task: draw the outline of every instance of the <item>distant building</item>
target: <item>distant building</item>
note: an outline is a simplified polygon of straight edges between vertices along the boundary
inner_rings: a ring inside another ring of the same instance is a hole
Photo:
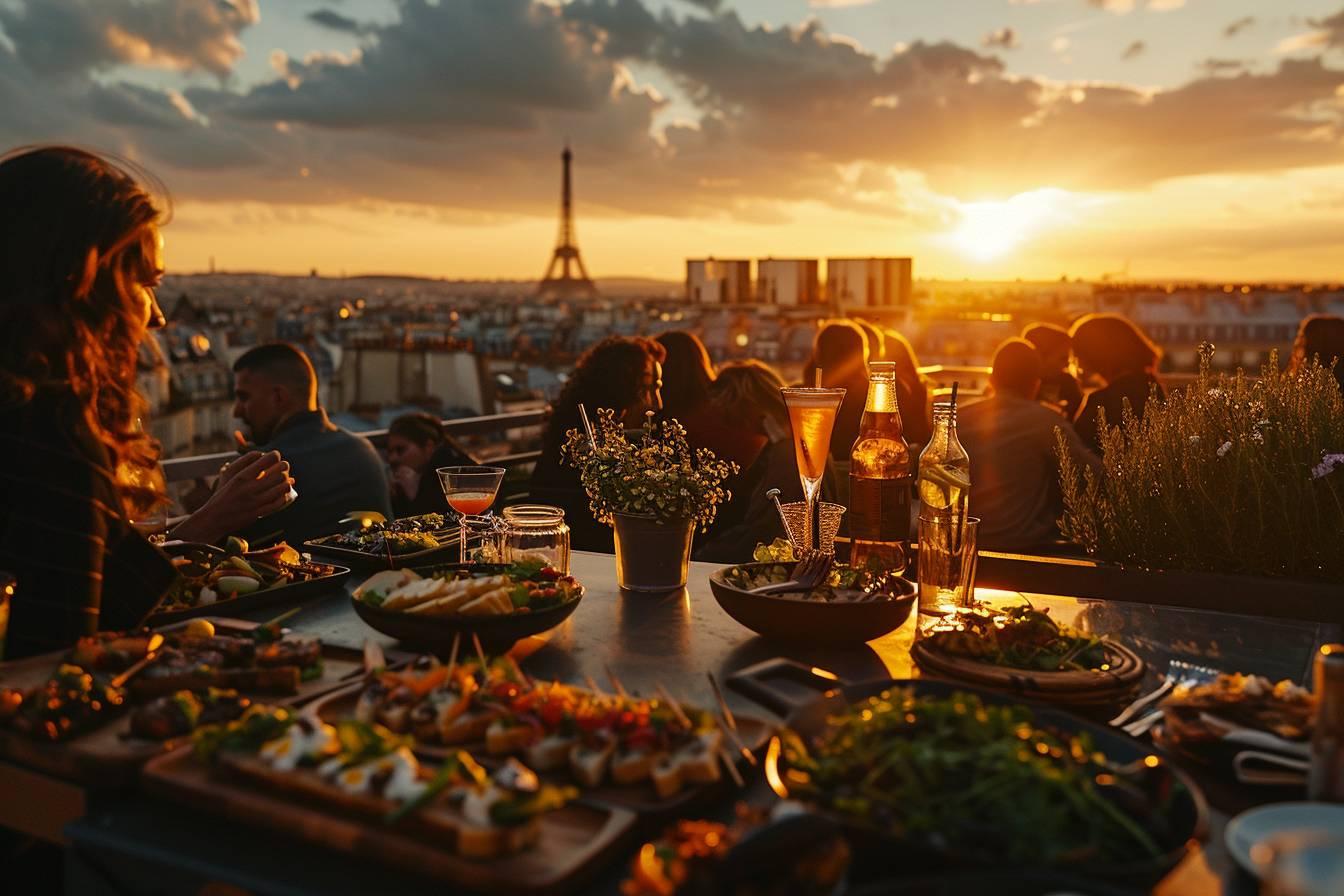
[[[789,307],[821,304],[818,271],[818,261],[814,259],[769,259],[757,260],[757,277],[756,301],[761,304]]]
[[[686,259],[686,300],[694,304],[732,304],[749,302],[751,295],[751,261],[742,259]]]
[[[910,308],[913,301],[912,259],[907,257],[889,258],[832,258],[827,260],[827,295],[831,303],[843,309],[874,308]]]

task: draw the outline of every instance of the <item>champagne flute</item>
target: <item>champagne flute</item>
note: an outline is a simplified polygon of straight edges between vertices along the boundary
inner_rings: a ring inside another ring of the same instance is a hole
[[[797,464],[806,502],[808,523],[805,550],[811,550],[820,544],[818,509],[818,499],[829,453],[832,432],[838,411],[846,394],[845,388],[797,387],[785,387],[781,391],[789,413],[795,448]]]
[[[436,469],[447,503],[460,514],[459,527],[459,552],[460,562],[467,562],[467,517],[486,514],[494,502],[505,472],[505,468],[485,466],[450,466]]]

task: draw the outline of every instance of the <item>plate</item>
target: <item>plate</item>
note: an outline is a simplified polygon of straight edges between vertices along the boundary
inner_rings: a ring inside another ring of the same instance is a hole
[[[339,589],[351,574],[350,568],[325,564],[317,564],[331,569],[329,574],[262,590],[255,591],[232,598],[211,603],[156,612],[145,621],[148,626],[155,627],[199,617],[225,616],[273,606],[294,606]]]
[[[909,617],[916,598],[915,585],[905,580],[901,595],[889,599],[857,602],[808,601],[785,597],[753,594],[729,583],[727,573],[736,569],[748,570],[788,564],[770,563],[750,563],[718,569],[709,578],[712,593],[725,612],[739,623],[765,637],[785,642],[825,645],[859,644],[877,639],[900,627]]]
[[[1344,805],[1312,802],[1288,802],[1261,806],[1238,815],[1227,824],[1224,834],[1225,845],[1234,860],[1246,871],[1257,877],[1262,876],[1272,855],[1269,845],[1271,841],[1281,839],[1302,846],[1338,839],[1344,846]]]
[[[400,568],[435,562],[456,562],[459,558],[460,528],[455,524],[447,528],[426,531],[439,543],[435,548],[425,548],[417,551],[390,555],[362,550],[337,544],[335,540],[349,533],[338,533],[307,540],[303,545],[304,550],[322,554],[338,559],[350,568],[359,570]]]

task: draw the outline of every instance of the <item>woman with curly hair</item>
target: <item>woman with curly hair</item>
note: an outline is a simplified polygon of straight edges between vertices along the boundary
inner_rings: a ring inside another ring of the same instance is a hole
[[[1107,428],[1120,425],[1124,407],[1127,403],[1136,417],[1142,419],[1150,394],[1164,399],[1165,392],[1155,373],[1163,352],[1136,325],[1123,315],[1111,313],[1095,313],[1084,316],[1074,323],[1069,334],[1083,381],[1099,382],[1101,387],[1089,393],[1074,423],[1076,430],[1087,446],[1100,454],[1103,432],[1100,422],[1103,409]]]
[[[581,356],[552,407],[542,441],[542,450],[531,479],[530,498],[536,502],[554,505],[564,509],[574,549],[611,552],[613,547],[612,529],[594,519],[577,470],[561,461],[567,431],[583,428],[579,405],[583,405],[593,421],[599,408],[613,409],[629,428],[641,427],[646,412],[662,410],[661,389],[662,363],[666,356],[662,344],[645,338],[610,336],[590,348]]]
[[[139,348],[149,328],[164,323],[154,291],[163,274],[161,213],[148,192],[127,171],[94,154],[66,147],[46,147],[17,152],[0,160],[0,412],[6,422],[0,441],[0,567],[18,579],[8,629],[7,656],[14,657],[62,647],[98,630],[137,626],[156,606],[176,574],[167,557],[145,541],[129,521],[162,501],[156,444],[139,427],[146,404],[134,385]],[[214,540],[228,534],[232,527],[283,506],[291,484],[280,456],[252,453],[227,467],[211,500],[173,533],[186,540]]]

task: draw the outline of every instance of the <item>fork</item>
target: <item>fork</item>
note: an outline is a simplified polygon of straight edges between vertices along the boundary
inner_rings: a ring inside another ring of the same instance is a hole
[[[834,560],[834,555],[812,550],[803,556],[796,565],[793,571],[793,577],[788,581],[761,586],[749,590],[748,593],[759,595],[805,591],[811,591],[825,581]]]
[[[1132,702],[1108,723],[1113,726],[1125,726],[1126,730],[1139,724],[1131,721],[1139,711],[1160,699],[1177,686],[1190,687],[1214,680],[1221,673],[1215,669],[1178,660],[1171,660],[1163,681],[1157,688]],[[1161,717],[1154,718],[1152,713],[1138,721],[1151,721],[1148,728]]]

